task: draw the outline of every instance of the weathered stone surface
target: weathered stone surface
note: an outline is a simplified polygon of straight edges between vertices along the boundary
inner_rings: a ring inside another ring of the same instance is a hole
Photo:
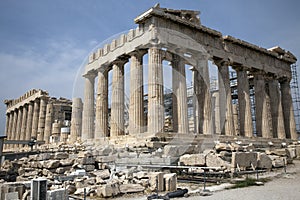
[[[5,196],[5,200],[19,200],[19,197],[18,192],[8,192],[10,193],[6,193]]]
[[[61,166],[72,166],[74,163],[74,159],[62,159],[64,160],[60,160]]]
[[[225,143],[219,143],[215,144],[215,147],[216,151],[230,151],[231,149],[229,145]]]
[[[287,156],[287,151],[284,149],[268,149],[267,151],[266,149],[266,154],[269,155],[285,156]]]
[[[110,171],[107,169],[103,169],[105,170],[98,170],[91,173],[93,174],[97,177],[99,177],[104,180],[105,179],[111,178],[110,177]]]
[[[296,152],[296,148],[290,147],[286,149],[288,157],[292,159],[296,158],[297,157]]]
[[[111,183],[113,184],[109,184],[102,186],[98,187],[97,190],[97,195],[101,197],[113,197],[118,195],[119,193],[120,195],[120,188],[118,183]]]
[[[209,167],[218,167],[223,168],[230,169],[230,163],[226,161],[221,158],[216,154],[211,153],[206,156],[206,166]]]
[[[177,175],[176,173],[173,173],[169,174],[164,174],[164,184],[165,182],[164,190],[167,191],[176,191],[177,189]]]
[[[54,169],[59,167],[60,165],[60,161],[58,160],[51,160],[47,161],[43,161],[42,164],[44,168],[49,169]]]
[[[60,160],[61,159],[67,159],[69,156],[69,154],[65,152],[56,152],[54,156],[54,159]]]
[[[164,155],[172,157],[178,157],[184,154],[190,154],[188,153],[192,154],[194,150],[194,147],[190,145],[166,145],[164,148]]]
[[[67,200],[69,199],[68,195],[68,191],[66,189],[62,188],[61,189],[51,190],[47,192],[47,200]]]
[[[120,192],[124,194],[128,193],[132,193],[143,192],[145,189],[145,187],[144,187],[139,184],[123,184],[118,188],[120,188]]]
[[[248,168],[253,166],[255,168],[257,165],[257,153],[253,152],[234,152],[232,155],[232,167],[235,168],[238,166],[241,168]]]
[[[272,161],[272,166],[275,168],[283,167],[287,164],[286,162],[286,158],[284,157],[282,157],[274,155],[271,155],[269,156]]]
[[[258,158],[257,167],[261,169],[271,169],[272,167],[272,161],[270,157],[264,153],[258,153]]]
[[[205,155],[203,154],[186,154],[184,155],[179,158],[179,162],[183,164],[183,165],[190,166],[204,166],[205,164]]]
[[[150,190],[152,191],[156,191],[156,189],[159,193],[160,192],[164,190],[164,179],[163,177],[164,173],[160,172],[153,172],[149,174],[149,178]]]

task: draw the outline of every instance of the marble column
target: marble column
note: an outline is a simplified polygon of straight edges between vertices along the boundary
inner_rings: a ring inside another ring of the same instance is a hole
[[[32,132],[32,128],[33,116],[33,102],[29,102],[28,105],[28,114],[27,118],[26,133],[25,140],[30,140],[32,135],[31,136]]]
[[[200,93],[199,80],[198,70],[196,70],[196,67],[191,67],[190,70],[192,71],[193,93],[193,110],[194,128],[194,133],[199,134],[200,132],[200,130],[199,125],[200,127],[199,121],[200,123],[199,116],[199,103],[198,98],[200,97]]]
[[[47,103],[47,99],[43,98],[41,98],[40,101],[40,108],[38,124],[38,129],[37,140],[40,141],[44,140],[44,133],[45,127],[46,113]]]
[[[7,137],[9,128],[10,114],[9,113],[6,113],[6,117],[5,130],[5,134]]]
[[[26,138],[26,130],[27,124],[28,110],[28,106],[26,103],[23,107],[22,119],[22,123],[20,136],[20,140],[25,140]]]
[[[95,139],[97,139],[110,136],[109,135],[108,124],[108,72],[107,70],[103,71],[99,70],[98,75],[98,85],[97,90],[96,109],[96,114]]]
[[[23,111],[22,107],[19,107],[18,110],[18,116],[17,121],[16,132],[14,140],[20,140],[21,133],[22,119],[22,115]],[[14,144],[15,147],[20,146],[16,144],[15,146]]]
[[[235,132],[233,118],[232,103],[231,92],[229,76],[229,68],[228,70],[229,63],[225,61],[214,62],[218,67],[219,72],[218,74],[219,90],[220,116],[221,130],[221,134],[230,136],[235,135]]]
[[[83,104],[81,98],[73,98],[72,105],[72,114],[71,125],[70,142],[74,142],[79,138],[81,137],[82,125],[82,114]]]
[[[130,75],[130,95],[129,116],[129,126],[130,134],[134,135],[140,133],[144,132],[144,103],[143,96],[144,92],[143,87],[143,58],[144,52],[134,52],[131,56]]]
[[[238,106],[237,104],[233,104],[232,106],[233,114],[233,120],[235,132],[236,135],[240,135],[239,129],[239,125],[238,112]]]
[[[185,65],[184,60],[178,55],[173,54],[172,59],[172,68],[173,66],[172,75],[173,99],[173,126],[174,132],[183,133],[188,133],[189,131],[187,104],[187,91],[186,82]]]
[[[203,58],[199,59],[197,65],[196,69],[198,70],[198,76],[195,78],[199,79],[194,83],[198,83],[198,92],[197,98],[198,104],[197,110],[198,108],[199,121],[198,123],[199,133],[204,134],[213,134],[212,111],[211,113],[211,109],[212,107],[211,104],[210,83],[208,65],[208,62],[207,57],[204,56]]]
[[[12,138],[13,123],[14,116],[14,112],[12,111],[8,114],[10,114],[9,124],[8,129],[7,140],[11,140]],[[10,148],[11,145],[6,145],[6,148]]]
[[[216,92],[213,92],[212,97],[212,101],[213,109],[212,107],[213,113],[212,111],[213,125],[214,125],[213,130],[215,134],[220,135],[221,135],[220,118],[220,105],[219,100],[220,100],[219,96],[219,92],[218,91],[214,91]]]
[[[152,134],[163,132],[164,124],[164,103],[163,78],[163,73],[162,62],[163,60],[161,50],[157,47],[151,47],[148,51],[148,107],[148,132]]]
[[[125,134],[124,119],[124,66],[125,62],[123,61],[115,61],[113,65],[112,89],[111,102],[111,121],[110,123],[111,127],[111,131],[110,135],[111,137],[115,137],[120,136]]]
[[[95,117],[94,98],[94,86],[96,74],[95,73],[92,73],[84,75],[85,79],[84,99],[83,110],[82,130],[82,139],[84,140],[89,139],[93,139],[94,137],[94,123]]]
[[[18,109],[16,109],[12,112],[14,112],[13,123],[13,125],[11,135],[11,140],[15,140],[16,139],[16,135],[18,122]],[[13,145],[12,146],[13,148]]]
[[[270,127],[270,121],[269,117],[270,117],[269,113],[268,104],[268,98],[266,90],[266,86],[265,79],[263,74],[259,72],[258,72],[254,74],[254,78],[255,96],[256,116],[256,127],[257,135],[266,138],[272,138],[272,135]]]
[[[40,106],[40,101],[39,99],[35,99],[34,103],[33,112],[33,117],[32,128],[32,132],[31,137],[33,137],[37,139],[38,125],[39,120]]]
[[[296,130],[295,118],[294,115],[292,99],[290,85],[288,80],[281,80],[280,82],[281,96],[282,106],[283,112],[284,122],[286,137],[295,140],[299,139],[298,138]]]
[[[49,142],[52,131],[53,112],[53,104],[52,102],[48,102],[46,109],[46,117],[45,122],[44,137],[43,139],[47,145]]]
[[[240,135],[248,137],[253,137],[253,126],[251,110],[250,94],[249,87],[249,82],[246,69],[241,68],[236,68],[237,74],[237,81],[238,97],[238,101],[239,121],[239,129]]]
[[[281,96],[279,88],[279,81],[273,78],[269,81],[268,82],[270,99],[270,103],[272,118],[273,137],[275,138],[284,139],[286,138],[284,126],[284,120],[282,107]]]

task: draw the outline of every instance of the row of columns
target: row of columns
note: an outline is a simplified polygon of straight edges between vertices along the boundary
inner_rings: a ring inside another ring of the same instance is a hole
[[[53,105],[51,102],[48,102],[48,98],[44,98],[42,97],[29,102],[11,111],[6,113],[6,127],[5,131],[8,138],[8,140],[29,140],[35,138],[38,140],[45,140],[47,144],[49,142],[49,138],[51,134],[52,125]]]
[[[112,80],[111,109],[110,130],[109,132],[108,109],[108,70],[99,69],[97,73],[90,73],[85,75],[85,85],[82,127],[82,139],[97,139],[108,136],[115,137],[125,134],[124,117],[124,65],[128,60],[119,60],[112,63],[112,69],[113,73]],[[134,52],[130,54],[131,63],[130,68],[130,93],[129,116],[129,130],[130,134],[142,133],[146,131],[149,133],[158,133],[163,131],[164,123],[164,102],[163,79],[163,51],[155,46],[148,49],[148,106],[147,129],[144,114],[143,83],[143,56],[146,52],[144,51]],[[273,78],[268,79],[260,72],[253,72],[254,76],[255,99],[256,113],[256,131],[258,135],[267,138],[277,137],[282,139],[287,138],[297,139],[290,89],[288,80],[277,80]],[[224,126],[221,127],[221,134],[231,136],[238,134],[247,137],[252,137],[254,131],[252,118],[249,83],[247,69],[240,66],[234,66],[237,72],[238,108],[238,117],[239,133],[235,125],[229,74],[229,62],[215,59],[214,62],[218,67],[219,75],[219,112],[220,122],[224,122]],[[213,134],[214,130],[212,120],[210,84],[208,68],[208,61],[206,57],[200,58],[197,61],[196,66],[192,68],[193,74],[193,82],[194,96],[193,100],[194,108],[194,132],[201,134]],[[173,126],[174,132],[183,133],[188,133],[189,127],[187,111],[187,95],[185,71],[185,61],[179,55],[173,54],[171,64],[173,68],[172,73],[173,80],[172,84],[173,90]],[[94,107],[94,88],[96,74],[98,77],[97,92],[96,99],[96,110]]]

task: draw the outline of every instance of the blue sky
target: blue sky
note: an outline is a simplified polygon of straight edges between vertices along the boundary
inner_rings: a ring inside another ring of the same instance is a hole
[[[88,54],[95,46],[113,35],[137,27],[132,20],[137,16],[159,2],[161,6],[176,9],[201,10],[200,18],[203,25],[219,31],[224,35],[230,35],[266,48],[278,46],[289,50],[300,59],[300,1],[296,0],[187,0],[169,0],[165,1],[139,0],[44,0],[0,0],[0,82],[1,88],[0,97],[1,103],[5,99],[17,98],[30,89],[39,88],[49,91],[51,96],[72,98],[73,84],[77,73]],[[5,104],[0,103],[0,133],[4,133],[5,119]]]

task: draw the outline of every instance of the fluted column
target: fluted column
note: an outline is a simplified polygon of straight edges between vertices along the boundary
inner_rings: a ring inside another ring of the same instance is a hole
[[[20,140],[25,140],[26,138],[26,130],[27,124],[28,110],[28,106],[26,103],[23,107],[22,119],[22,123],[20,136]]]
[[[270,121],[269,117],[270,117],[269,113],[268,104],[268,97],[266,91],[266,87],[264,75],[258,72],[254,74],[254,79],[255,95],[256,115],[256,128],[258,136],[261,136],[265,138],[272,138],[272,135],[270,127]]]
[[[16,109],[12,112],[14,112],[13,123],[11,138],[11,140],[15,140],[16,138],[18,121],[18,109]],[[13,148],[13,145],[12,146]]]
[[[22,115],[23,111],[22,107],[19,107],[18,110],[17,124],[16,129],[16,133],[14,139],[15,140],[20,140],[21,133],[22,119]],[[14,145],[16,147],[20,145]]]
[[[110,136],[109,135],[108,126],[108,71],[103,71],[99,70],[98,75],[98,85],[97,90],[96,109],[96,115],[95,134],[95,139],[97,139]]]
[[[199,121],[198,123],[199,133],[206,134],[213,134],[212,114],[211,109],[211,100],[210,87],[210,83],[208,65],[208,61],[206,57],[204,56],[203,58],[199,59],[197,65],[196,69],[198,70],[198,76],[195,78],[199,79],[194,83],[198,83],[197,89],[198,94],[197,97],[198,105],[197,110],[198,108]]]
[[[52,102],[48,102],[46,109],[46,114],[45,125],[44,136],[43,140],[44,140],[46,144],[49,143],[50,138],[52,131],[53,112],[53,104]]]
[[[79,138],[81,137],[82,125],[82,113],[83,105],[81,99],[82,98],[73,98],[72,105],[72,114],[71,125],[71,129],[70,142],[74,142]]]
[[[218,75],[219,86],[219,90],[220,116],[221,130],[221,134],[227,135],[231,136],[236,134],[235,133],[233,118],[232,103],[231,92],[229,76],[229,68],[228,70],[229,63],[224,61],[215,62],[215,63],[218,67],[219,72]]]
[[[33,137],[37,139],[38,125],[39,118],[40,108],[40,101],[39,99],[35,99],[34,103],[33,112],[33,117],[32,128],[32,132],[31,137]]]
[[[279,89],[279,81],[273,78],[269,81],[268,81],[270,100],[270,104],[272,116],[273,137],[276,137],[280,139],[284,139],[286,138],[284,126],[284,120],[282,107],[281,96]]]
[[[9,114],[10,116],[8,130],[7,136],[7,140],[11,140],[12,136],[13,125],[14,113],[12,110]],[[6,145],[6,148],[10,148],[10,145]]]
[[[113,65],[112,89],[111,102],[111,123],[110,121],[111,129],[111,137],[115,137],[126,134],[125,133],[124,120],[124,65],[125,61],[116,61]]]
[[[37,138],[39,141],[44,140],[44,134],[45,126],[46,114],[47,100],[45,98],[41,98],[40,101],[40,108],[38,124],[38,131]]]
[[[148,59],[149,64],[148,65],[148,132],[152,134],[158,133],[163,131],[164,125],[164,101],[163,94],[164,96],[163,87],[163,77],[162,58],[161,51],[159,48],[155,47],[151,47],[148,51],[149,56]]]
[[[144,52],[134,52],[131,56],[130,75],[130,95],[129,116],[129,126],[130,134],[134,135],[135,134],[144,132],[144,109],[143,92],[144,94],[143,85],[143,58]]]
[[[194,133],[200,134],[199,121],[200,123],[199,116],[199,111],[200,113],[199,107],[199,103],[198,99],[200,96],[199,78],[198,71],[196,68],[197,67],[191,67],[190,70],[192,71],[193,93],[193,109],[194,129]]]
[[[187,92],[186,81],[185,68],[185,64],[180,56],[174,54],[172,60],[172,68],[173,66],[172,75],[173,99],[173,126],[174,132],[183,133],[188,133],[189,131],[188,119],[187,104]]]
[[[281,94],[282,108],[283,110],[284,122],[286,137],[291,139],[296,140],[298,139],[297,136],[295,120],[294,114],[293,107],[291,92],[290,85],[288,80],[281,80],[280,82]]]
[[[6,113],[6,117],[5,130],[5,135],[7,136],[8,135],[9,125],[10,117],[10,113]]]
[[[83,111],[82,130],[82,139],[84,140],[89,139],[93,139],[94,137],[94,122],[95,118],[94,99],[94,86],[95,78],[96,74],[92,73],[84,75],[85,81],[84,98]]]
[[[27,120],[26,133],[25,140],[30,140],[31,138],[32,130],[33,114],[33,104],[34,103],[30,102],[28,104],[28,113]]]
[[[249,83],[248,79],[247,72],[245,69],[241,68],[236,68],[237,74],[237,81],[238,97],[238,101],[239,121],[239,129],[240,135],[248,137],[252,137],[253,135],[253,126],[251,110],[250,94],[249,87]]]

